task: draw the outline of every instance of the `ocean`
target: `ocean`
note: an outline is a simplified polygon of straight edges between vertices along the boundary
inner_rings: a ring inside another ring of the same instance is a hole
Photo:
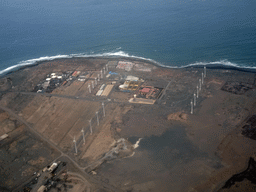
[[[32,0],[0,0],[0,75],[24,65],[32,65],[39,61],[50,60],[61,58],[97,56],[104,56],[117,57],[115,56],[135,57],[152,61],[158,64],[170,67],[184,67],[192,65],[222,65],[256,69],[256,0],[143,0],[42,0],[38,1]]]

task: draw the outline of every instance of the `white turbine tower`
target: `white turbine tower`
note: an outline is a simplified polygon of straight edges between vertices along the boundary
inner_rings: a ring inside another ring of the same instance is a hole
[[[97,120],[97,124],[99,127],[99,122],[98,111],[96,113]]]
[[[77,149],[75,137],[74,135],[74,140],[73,140],[75,147],[75,152],[77,155]]]
[[[105,118],[105,111],[104,102],[102,102],[103,111],[103,115]]]
[[[197,84],[197,99],[199,96],[199,88]]]
[[[85,137],[84,133],[84,129],[83,127],[81,131],[83,135],[83,139],[85,145]]]
[[[196,94],[194,92],[194,106],[196,106]]]
[[[92,135],[92,124],[91,123],[92,119],[89,120],[90,127],[90,131],[91,133],[90,134]]]
[[[190,105],[191,103],[191,114],[193,114],[193,102],[192,99]]]
[[[91,89],[90,85],[88,85],[89,93],[91,93]]]

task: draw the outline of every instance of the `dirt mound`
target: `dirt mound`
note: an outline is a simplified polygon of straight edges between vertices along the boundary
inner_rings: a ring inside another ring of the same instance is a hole
[[[187,114],[186,114],[182,112],[178,112],[176,113],[172,113],[168,115],[167,119],[170,120],[183,121],[183,122],[187,120]]]

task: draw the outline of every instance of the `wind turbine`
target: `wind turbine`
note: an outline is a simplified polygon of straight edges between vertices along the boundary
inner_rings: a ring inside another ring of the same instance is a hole
[[[103,115],[105,118],[105,111],[104,102],[102,102],[103,111]]]
[[[75,137],[74,135],[74,140],[73,141],[75,145],[75,152],[77,155],[77,149]]]
[[[81,131],[83,135],[83,139],[85,145],[85,138],[84,133],[84,129],[83,127]]]

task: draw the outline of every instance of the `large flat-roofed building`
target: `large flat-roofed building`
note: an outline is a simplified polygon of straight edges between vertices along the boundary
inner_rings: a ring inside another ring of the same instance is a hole
[[[133,62],[125,61],[119,61],[117,67],[115,68],[119,69],[123,69],[127,71],[131,71],[132,67],[133,69],[134,63]]]
[[[135,64],[133,69],[136,71],[147,72],[151,72],[152,71],[151,68],[145,66],[141,64]]]
[[[115,85],[107,85],[103,92],[102,92],[101,96],[106,96],[107,97],[110,93],[112,89],[114,86]]]

